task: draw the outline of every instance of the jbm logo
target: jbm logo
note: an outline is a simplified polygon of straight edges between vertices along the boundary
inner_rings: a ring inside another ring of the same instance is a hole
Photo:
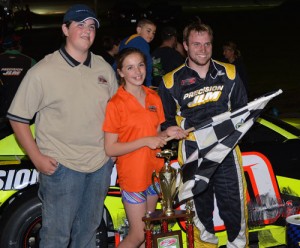
[[[184,95],[183,100],[193,98],[192,101],[187,104],[189,108],[195,107],[195,106],[204,104],[208,102],[214,102],[218,101],[218,100],[222,94],[222,91],[224,86],[222,85],[215,85],[217,86],[205,87],[204,87],[195,91],[187,93]]]
[[[19,76],[21,73],[23,69],[21,68],[2,68],[1,71],[4,77],[5,76]]]

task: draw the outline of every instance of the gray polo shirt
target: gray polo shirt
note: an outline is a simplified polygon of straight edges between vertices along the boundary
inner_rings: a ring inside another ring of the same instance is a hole
[[[93,172],[100,168],[108,159],[104,150],[104,135],[102,129],[106,106],[108,101],[116,91],[118,86],[114,71],[108,63],[106,63],[102,57],[90,53],[86,61],[81,64],[68,55],[63,47],[60,50],[48,55],[28,71],[22,82],[12,103],[8,111],[7,117],[12,120],[27,123],[36,115],[35,123],[36,141],[39,148],[43,154],[53,157],[59,162],[71,169],[82,172]]]

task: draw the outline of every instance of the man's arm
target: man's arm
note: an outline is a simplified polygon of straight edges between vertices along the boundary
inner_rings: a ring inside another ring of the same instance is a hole
[[[164,82],[162,81],[159,86],[159,88],[158,92],[162,102],[164,110],[165,117],[166,121],[165,122],[161,124],[161,129],[162,131],[167,129],[168,127],[173,126],[177,126],[176,119],[175,120],[176,112],[176,103],[173,98],[172,96],[166,88]]]
[[[24,149],[29,157],[36,167],[38,171],[39,171],[45,174],[50,175],[54,173],[56,169],[57,165],[57,163],[55,159],[49,157],[42,154],[39,149],[33,137],[30,129],[29,124],[19,122],[11,120],[10,119],[10,123],[20,144]]]

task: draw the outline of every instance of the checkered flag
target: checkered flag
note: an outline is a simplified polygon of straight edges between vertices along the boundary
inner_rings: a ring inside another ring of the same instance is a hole
[[[218,166],[236,145],[238,142],[251,127],[269,101],[276,96],[282,93],[282,89],[277,91],[267,94],[250,102],[245,106],[238,109],[233,112],[226,112],[208,119],[196,127],[194,133],[198,146],[198,148],[186,161],[182,168],[183,172],[183,183],[180,187],[178,197],[179,202],[192,197],[202,192],[207,188],[209,180],[214,173]]]

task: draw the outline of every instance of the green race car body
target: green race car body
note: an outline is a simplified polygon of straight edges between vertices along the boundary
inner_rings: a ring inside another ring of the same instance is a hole
[[[289,215],[299,213],[300,197],[300,131],[292,126],[277,119],[265,116],[258,119],[239,144],[243,157],[243,164],[247,186],[248,215],[249,221],[250,243],[256,243],[260,247],[272,247],[286,244],[286,225],[285,218]],[[39,231],[42,223],[41,214],[41,204],[37,196],[38,182],[38,173],[31,162],[16,141],[14,135],[12,134],[0,138],[0,247],[38,247]],[[97,237],[97,244],[101,247],[107,247],[109,243],[118,242],[118,238],[126,233],[128,229],[126,225],[124,208],[122,202],[118,185],[116,167],[111,176],[111,186],[105,201],[105,210],[102,223],[99,227]],[[225,245],[227,240],[224,224],[218,213],[217,205],[215,206],[214,217],[215,229],[221,245]],[[176,220],[168,225],[171,230],[182,230],[183,245],[186,246],[185,223]],[[175,159],[171,165],[178,168],[178,164]],[[178,209],[185,209],[182,204]],[[162,207],[158,203],[158,208]],[[32,129],[34,134],[34,125]]]

